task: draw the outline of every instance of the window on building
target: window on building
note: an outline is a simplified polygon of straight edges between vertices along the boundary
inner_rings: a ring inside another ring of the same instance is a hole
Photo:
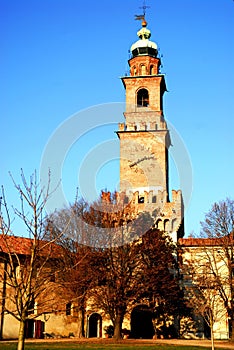
[[[141,65],[141,75],[146,75],[146,66],[145,65]]]
[[[154,66],[152,64],[150,67],[150,75],[153,75],[154,73]]]
[[[35,304],[35,299],[33,295],[28,305],[27,315],[28,313],[28,315],[33,314],[34,314]]]
[[[69,301],[66,305],[66,315],[71,315],[72,313],[72,303],[70,302]]]
[[[152,203],[156,203],[156,196],[153,196],[152,199]]]
[[[14,264],[13,267],[10,263],[7,268],[8,273],[10,278],[12,278],[14,275],[16,278],[20,278],[21,273],[21,269],[19,265]]]
[[[170,224],[169,220],[165,220],[164,223],[164,230],[165,232],[169,232],[170,231],[169,222]]]
[[[149,104],[149,97],[148,90],[143,88],[144,89],[140,89],[137,94],[137,106],[140,107],[147,107]]]
[[[144,196],[139,196],[138,198],[138,202],[139,204],[144,203]]]

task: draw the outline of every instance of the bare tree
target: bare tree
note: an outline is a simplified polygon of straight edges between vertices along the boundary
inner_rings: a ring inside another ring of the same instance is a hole
[[[77,301],[80,311],[85,309],[87,298],[90,305],[102,310],[108,315],[114,326],[114,338],[120,339],[122,335],[122,325],[124,317],[129,308],[133,305],[147,299],[153,314],[158,308],[158,302],[164,306],[164,315],[172,316],[176,314],[176,310],[181,296],[177,278],[175,274],[176,269],[175,248],[170,239],[158,230],[152,229],[154,220],[149,213],[138,213],[137,209],[132,203],[128,203],[124,196],[120,198],[117,193],[103,192],[99,200],[91,205],[80,200],[69,208],[53,214],[50,220],[55,227],[54,234],[59,234],[61,239],[61,244],[67,247],[70,251],[64,264],[64,278],[62,282]],[[69,217],[73,217],[63,237],[60,233]],[[82,328],[82,317],[78,319],[79,329]],[[79,255],[83,256],[83,262],[79,260]],[[80,335],[84,334],[82,329]],[[78,256],[78,263],[75,262]]]
[[[23,250],[15,245],[16,239],[12,230],[10,215],[3,187],[1,192],[0,213],[1,223],[0,228],[1,232],[0,241],[1,257],[4,264],[0,277],[5,287],[2,291],[1,297],[2,301],[2,313],[1,326],[3,326],[3,318],[4,314],[9,314],[19,321],[18,350],[24,350],[26,320],[33,317],[33,310],[35,301],[38,301],[37,309],[39,314],[45,303],[49,301],[49,293],[44,293],[54,276],[56,267],[56,261],[60,258],[63,253],[62,249],[55,243],[55,239],[51,240],[45,239],[45,207],[47,202],[51,195],[50,188],[50,173],[48,177],[48,184],[45,188],[41,188],[35,171],[28,182],[22,170],[21,175],[21,184],[17,184],[12,176],[13,183],[15,188],[18,193],[20,203],[19,208],[13,207],[15,215],[23,222],[27,238],[22,238],[21,242],[24,242]]]
[[[174,326],[175,320],[188,312],[184,300],[184,296],[179,284],[178,271],[178,266],[176,256],[176,248],[168,234],[156,229],[151,229],[142,237],[141,248],[141,256],[143,269],[144,273],[142,279],[144,294],[143,294],[149,301],[150,308],[153,311],[154,327],[155,334],[159,337],[161,336],[165,338],[178,336],[178,329]]]
[[[186,292],[187,305],[190,307],[196,315],[202,317],[210,329],[210,333],[212,348],[214,350],[214,327],[215,323],[221,321],[225,317],[226,311],[222,300],[217,289],[217,282],[212,273],[212,268],[210,264],[207,264],[207,257],[209,254],[212,259],[212,249],[210,253],[207,248],[205,255],[202,245],[195,252],[190,250],[189,255],[187,255],[187,260],[184,260],[182,269],[184,276],[184,285]]]
[[[114,338],[117,339],[121,338],[122,325],[124,317],[130,305],[133,305],[147,299],[149,304],[154,312],[158,301],[164,302],[169,307],[169,299],[172,305],[178,297],[179,287],[174,275],[175,261],[173,256],[174,248],[165,235],[160,234],[158,230],[152,230],[154,220],[148,212],[138,213],[135,207],[130,203],[124,205],[125,198],[118,202],[115,211],[111,211],[108,206],[115,203],[115,197],[109,196],[106,201],[102,201],[102,209],[101,222],[106,234],[100,235],[105,238],[105,243],[100,255],[98,294],[94,289],[91,295],[94,304],[104,310],[107,315],[109,315],[114,327]],[[165,293],[166,289],[171,292]],[[174,300],[172,297],[174,293]]]
[[[96,287],[89,290],[89,299],[94,307],[101,309],[110,317],[114,327],[114,338],[121,339],[122,324],[128,303],[134,299],[137,293],[140,280],[136,272],[139,266],[139,259],[136,258],[139,256],[139,244],[136,242],[146,226],[146,221],[149,228],[152,223],[152,217],[140,215],[137,220],[135,214],[135,208],[130,204],[125,204],[124,198],[118,199],[116,193],[103,192],[101,198],[90,206],[88,211],[85,214],[85,220],[88,225],[87,229],[89,237],[93,237],[90,243],[95,244],[95,259],[96,263],[95,276]]]
[[[99,270],[99,280],[98,293],[93,290],[90,293],[92,299],[95,305],[103,310],[110,318],[114,327],[114,339],[121,339],[122,324],[128,305],[135,301],[139,296],[141,289],[141,277],[140,246],[136,240],[122,244],[121,245],[122,237],[125,234],[121,231],[130,231],[130,223],[126,228],[124,224],[121,226],[112,228],[111,233],[108,234],[109,246],[100,251]],[[122,216],[115,217],[115,224],[121,220]],[[110,221],[105,221],[105,225],[112,224],[111,218]]]
[[[76,337],[81,338],[85,336],[85,330],[84,326],[85,322],[85,312],[87,304],[87,299],[89,290],[97,286],[97,276],[95,272],[97,268],[97,264],[96,262],[98,259],[97,254],[92,247],[84,246],[78,246],[76,250],[75,254],[71,254],[70,252],[59,262],[63,272],[58,282],[60,286],[61,286],[66,290],[66,294],[75,306],[76,313],[72,314],[77,317],[77,328]]]
[[[209,212],[206,214],[204,222],[201,223],[202,227],[202,231],[201,235],[204,239],[205,237],[203,250],[206,255],[206,261],[215,283],[217,292],[222,300],[229,318],[230,338],[234,341],[234,201],[228,198],[227,199],[214,204]],[[207,249],[206,244],[210,239],[212,242],[212,249]]]
[[[98,273],[97,269],[99,264],[98,251],[96,248],[97,242],[100,242],[95,228],[94,221],[99,219],[97,217],[97,212],[92,216],[93,212],[89,204],[81,198],[75,201],[75,203],[66,208],[61,209],[56,211],[47,217],[47,226],[48,238],[56,239],[57,243],[63,247],[67,253],[59,261],[59,267],[63,272],[57,282],[61,286],[66,290],[66,293],[70,300],[74,303],[76,312],[72,315],[77,318],[77,331],[76,336],[80,338],[85,336],[85,313],[87,297],[89,290],[96,287],[98,282]]]
[[[191,237],[187,239],[180,239],[181,266],[182,272],[186,277],[184,283],[187,288],[190,286],[191,290],[195,291],[193,301],[196,296],[200,300],[202,300],[199,310],[211,328],[211,333],[213,329],[213,323],[215,323],[217,318],[221,317],[222,311],[228,315],[229,331],[229,336],[233,341],[234,333],[233,331],[234,327],[234,255],[233,245],[234,225],[234,201],[229,199],[214,204],[209,212],[205,216],[205,220],[201,223],[202,229],[200,237]],[[226,322],[222,322],[226,327]],[[204,308],[202,304],[207,306]]]

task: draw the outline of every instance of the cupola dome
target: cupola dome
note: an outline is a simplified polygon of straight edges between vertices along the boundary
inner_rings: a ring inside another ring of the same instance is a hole
[[[133,57],[147,55],[151,56],[156,57],[158,52],[156,43],[153,42],[148,39],[152,36],[150,30],[146,28],[147,24],[147,23],[144,18],[142,22],[142,27],[137,33],[137,34],[140,39],[131,46],[131,50],[132,54]]]

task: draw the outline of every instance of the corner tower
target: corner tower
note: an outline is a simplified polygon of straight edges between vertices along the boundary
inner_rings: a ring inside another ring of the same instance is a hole
[[[140,39],[131,46],[131,57],[128,62],[130,69],[130,75],[121,78],[126,92],[126,109],[124,113],[125,123],[120,123],[117,133],[120,140],[120,192],[124,193],[137,205],[139,211],[148,211],[156,213],[156,224],[159,229],[168,231],[176,241],[178,236],[183,236],[183,207],[181,191],[173,191],[172,196],[172,202],[169,201],[169,188],[168,179],[169,175],[168,166],[168,150],[171,144],[169,131],[164,117],[163,108],[163,94],[167,90],[164,75],[159,73],[161,64],[156,43],[150,41],[151,33],[147,27],[147,23],[143,16],[142,27],[137,34]]]

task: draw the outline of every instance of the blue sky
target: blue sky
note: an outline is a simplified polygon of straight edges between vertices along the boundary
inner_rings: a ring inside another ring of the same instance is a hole
[[[99,1],[87,0],[36,0],[32,1],[0,0],[0,8],[1,55],[0,60],[0,90],[1,142],[2,146],[0,184],[4,184],[9,204],[15,204],[17,198],[7,171],[11,171],[18,182],[21,167],[27,175],[40,168],[41,159],[47,143],[54,131],[70,117],[76,113],[92,106],[125,101],[125,93],[120,79],[128,70],[129,47],[137,38],[136,33],[141,24],[134,20],[134,15],[141,13],[142,0]],[[234,40],[234,2],[230,0],[162,0],[148,0],[147,21],[152,34],[151,39],[159,45],[163,66],[160,72],[165,73],[168,91],[164,96],[164,107],[165,117],[174,127],[183,140],[190,157],[193,170],[193,192],[185,218],[186,235],[193,231],[198,234],[200,227],[200,222],[213,203],[227,197],[234,198],[233,180],[234,166],[234,67]],[[116,119],[110,114],[110,123],[103,127],[97,127],[70,148],[63,165],[62,180],[65,194],[68,201],[73,200],[78,182],[78,168],[83,156],[96,145],[116,137],[114,133]],[[97,193],[103,188],[114,189],[118,180],[118,162],[114,160],[103,167],[97,175]],[[175,168],[172,163],[172,173],[171,188],[181,188]],[[118,120],[123,121],[121,112]]]

